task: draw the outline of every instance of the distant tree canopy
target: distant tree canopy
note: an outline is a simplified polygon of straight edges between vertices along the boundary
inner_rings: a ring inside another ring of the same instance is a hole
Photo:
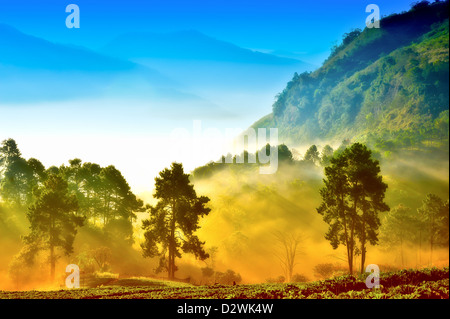
[[[426,235],[428,236],[430,248],[430,263],[432,263],[433,257],[433,250],[435,246],[446,246],[448,249],[449,239],[449,202],[444,202],[441,198],[434,194],[428,194],[424,200],[422,206],[418,210],[419,215]]]
[[[229,269],[225,272],[216,272],[215,274],[215,278],[217,282],[218,283],[226,285],[239,284],[242,280],[241,275],[230,269]]]
[[[334,56],[340,51],[347,46],[354,40],[362,33],[362,30],[358,28],[356,28],[347,33],[345,33],[342,37],[342,42],[340,45],[336,45],[332,47],[330,57],[332,57]]]
[[[382,241],[384,247],[388,249],[394,249],[399,250],[402,267],[407,263],[405,251],[405,247],[413,245],[417,245],[420,247],[428,246],[430,252],[429,259],[429,264],[433,264],[433,250],[437,247],[443,247],[448,249],[449,245],[449,200],[445,201],[435,194],[429,194],[422,200],[422,206],[415,210],[401,204],[392,209],[384,218],[382,223],[380,240]]]
[[[377,160],[372,159],[372,153],[366,146],[359,143],[355,143],[330,160],[331,165],[325,168],[324,187],[319,191],[323,201],[317,210],[329,227],[325,237],[331,244],[334,249],[338,248],[341,244],[346,247],[349,270],[353,274],[353,261],[356,254],[361,254],[361,270],[363,274],[366,254],[366,246],[370,244],[375,245],[378,241],[378,229],[380,225],[378,213],[390,210],[384,200],[387,185],[382,180],[379,164]],[[359,246],[356,244],[359,239]]]
[[[191,175],[195,179],[209,178],[216,173],[228,168],[239,170],[240,168],[257,167],[268,164],[260,159],[260,153],[268,156],[277,150],[278,160],[278,166],[290,166],[288,165],[295,163],[292,152],[287,145],[283,144],[273,146],[268,143],[255,153],[250,153],[245,150],[240,154],[238,155],[227,154],[222,156],[219,162],[210,162],[206,165],[195,168]],[[249,162],[249,158],[254,159],[254,163]]]
[[[427,7],[428,7],[430,2],[425,0],[421,0],[423,1],[418,1],[414,2],[411,4],[411,8],[414,10],[418,10],[423,9]]]
[[[246,151],[234,156],[230,154],[221,157],[221,162],[209,162],[208,164],[195,168],[192,173],[193,180],[198,180],[210,178],[216,173],[221,172],[227,169],[238,172],[242,169],[255,168],[264,164],[260,162],[259,157],[260,152],[264,153],[268,155],[276,149],[278,156],[278,166],[281,170],[276,171],[282,171],[284,167],[288,169],[295,168],[302,169],[306,166],[309,170],[312,166],[323,167],[330,165],[330,159],[336,154],[342,153],[350,143],[350,139],[344,139],[336,152],[331,146],[327,144],[319,151],[318,146],[312,145],[308,148],[301,160],[297,149],[291,149],[285,144],[281,144],[277,146],[272,146],[268,143],[258,151],[251,155]],[[248,160],[251,157],[255,159],[257,163],[249,163]],[[293,158],[296,153],[298,158]],[[373,153],[374,157],[379,153]]]
[[[23,158],[19,149],[16,143],[13,139],[3,140],[0,149],[0,195],[2,200],[9,206],[26,207],[32,203],[33,199],[33,189],[45,180],[46,174],[44,166],[36,159],[32,158],[27,161]]]
[[[324,167],[329,165],[334,152],[333,148],[329,145],[327,143],[322,150],[321,155],[321,165],[324,166]]]
[[[314,164],[318,164],[320,161],[320,154],[318,150],[316,145],[312,145],[306,152],[304,157],[304,161]]]
[[[210,209],[205,206],[209,201],[208,197],[202,196],[198,197],[193,187],[189,180],[189,175],[184,173],[182,164],[176,163],[172,163],[171,167],[167,168],[160,172],[158,177],[155,178],[155,197],[158,201],[157,205],[148,207],[150,218],[143,221],[142,227],[145,231],[144,237],[146,241],[141,244],[144,257],[160,257],[160,263],[157,271],[167,270],[169,279],[174,279],[176,269],[175,258],[181,258],[181,252],[191,253],[201,260],[203,260],[209,257],[204,248],[204,243],[194,234],[199,227],[199,219],[209,214]]]
[[[401,265],[405,266],[405,248],[408,243],[418,240],[419,234],[418,230],[422,227],[417,215],[410,208],[400,204],[389,212],[384,218],[381,229],[381,234],[380,239],[386,248],[399,250],[400,254]]]
[[[67,184],[68,193],[77,199],[79,214],[86,217],[85,223],[95,227],[102,228],[109,237],[132,244],[133,240],[132,223],[136,217],[135,212],[145,211],[142,200],[138,199],[119,170],[112,166],[102,167],[97,164],[88,162],[84,163],[79,159],[69,160],[69,167],[63,164],[59,167],[53,166],[47,169],[39,160],[32,158],[28,160],[23,158],[16,142],[12,139],[3,140],[0,149],[0,200],[8,206],[15,206],[24,211],[38,200],[39,191],[44,185],[49,177],[53,175],[61,177]]]

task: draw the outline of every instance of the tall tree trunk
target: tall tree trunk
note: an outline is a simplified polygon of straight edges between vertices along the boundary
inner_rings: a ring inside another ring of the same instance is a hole
[[[171,226],[170,233],[169,254],[169,266],[168,264],[169,279],[171,280],[175,279],[175,227],[175,210],[176,208],[175,201],[172,206],[172,218],[170,228]]]
[[[55,276],[55,263],[54,246],[54,242],[53,231],[55,226],[54,225],[54,218],[50,217],[50,235],[49,239],[50,253],[50,278],[53,284]]]
[[[353,268],[353,260],[352,262],[351,257],[349,254],[348,258],[349,274],[352,274]]]
[[[364,274],[365,272],[365,267],[366,251],[365,244],[366,240],[365,235],[366,235],[365,230],[365,223],[364,221],[362,225],[361,246],[361,269],[360,267],[361,274]]]
[[[349,263],[349,271],[350,275],[353,275],[353,270],[354,256],[355,246],[354,248],[355,241],[354,243],[355,231],[355,222],[354,218],[355,218],[353,215],[352,220],[351,228],[350,233],[350,239],[349,244],[350,242],[350,247],[349,254],[350,252]]]
[[[349,270],[349,274],[352,275],[353,273],[353,245],[354,244],[350,243],[350,249],[348,251],[349,255],[348,258]]]
[[[355,237],[355,219],[357,215],[357,200],[358,199],[354,198],[353,211],[353,216],[351,216],[351,220],[350,239],[350,256],[349,265],[350,265],[349,269],[350,275],[353,275],[353,268],[355,245],[354,239]],[[356,185],[357,187],[357,182]]]
[[[50,273],[51,281],[54,282],[55,274],[55,261],[54,252],[54,248],[53,244],[50,244]]]
[[[347,254],[349,270],[349,274],[352,274],[353,272],[353,250],[354,252],[353,243],[353,237],[351,234],[350,237],[348,241],[347,242]]]
[[[361,262],[361,273],[363,274],[365,271],[365,265],[366,255],[366,251],[365,244],[364,244],[362,253]]]
[[[174,278],[174,268],[175,260],[174,262],[175,257],[174,250],[174,229],[172,225],[171,226],[171,231],[169,247],[169,251],[168,270],[168,276],[170,280],[173,280]]]
[[[352,270],[352,266],[353,262],[351,259],[350,248],[349,236],[347,226],[347,219],[345,213],[345,211],[343,211],[342,214],[342,224],[344,225],[345,243],[346,248],[347,252],[347,259],[349,267],[349,271],[351,275]],[[341,209],[344,205],[344,199],[342,195],[341,194],[340,203]]]

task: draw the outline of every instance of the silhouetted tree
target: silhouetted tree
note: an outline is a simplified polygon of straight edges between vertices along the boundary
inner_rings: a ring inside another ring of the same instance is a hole
[[[2,141],[2,147],[0,147],[0,193],[2,198],[8,205],[26,207],[33,201],[33,189],[41,183],[42,183],[46,176],[44,166],[36,159],[29,159],[28,161],[23,158],[16,142],[12,139]]]
[[[208,215],[211,210],[204,206],[209,202],[209,198],[202,196],[198,197],[192,184],[190,184],[189,175],[184,173],[182,164],[176,163],[172,163],[171,168],[167,168],[160,172],[158,177],[155,178],[155,192],[154,196],[159,202],[154,206],[149,207],[150,218],[143,221],[142,227],[145,231],[145,242],[141,245],[144,257],[160,256],[160,263],[157,272],[167,268],[169,279],[174,279],[176,269],[175,258],[181,258],[181,252],[192,253],[201,260],[209,258],[203,247],[204,243],[194,234],[199,227],[199,218]]]
[[[79,159],[74,159],[69,161],[70,166],[61,166],[59,170],[68,183],[70,193],[76,195],[79,205],[80,213],[86,216],[88,222],[95,224],[100,218],[106,234],[118,240],[124,240],[129,243],[133,242],[133,232],[132,225],[134,218],[136,218],[135,212],[144,211],[143,202],[132,193],[130,187],[120,171],[111,165],[103,168],[97,164],[89,163],[84,163]]]
[[[50,175],[39,192],[36,202],[30,206],[27,217],[30,222],[31,233],[24,237],[25,243],[31,245],[37,242],[40,243],[39,249],[49,249],[50,274],[53,281],[55,273],[55,264],[58,258],[55,250],[60,247],[66,255],[70,255],[73,251],[73,244],[77,231],[77,227],[83,226],[84,217],[77,215],[78,205],[75,195],[69,195],[67,182],[61,177],[56,175]]]
[[[366,254],[366,246],[369,242],[372,246],[378,242],[378,230],[380,223],[377,212],[390,210],[384,202],[384,197],[387,186],[382,180],[382,176],[379,175],[380,171],[379,162],[371,158],[371,152],[366,146],[356,143],[331,159],[331,165],[325,168],[324,187],[319,191],[323,202],[317,210],[323,217],[324,221],[330,225],[329,229],[325,236],[330,242],[333,248],[337,249],[340,244],[346,246],[349,271],[352,275],[353,271],[353,263],[355,252],[360,251],[361,255],[361,269],[363,273]],[[361,246],[357,249],[356,242],[358,238]]]

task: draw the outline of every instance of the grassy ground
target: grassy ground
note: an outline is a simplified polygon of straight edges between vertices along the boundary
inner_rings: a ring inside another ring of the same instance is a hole
[[[344,276],[326,280],[302,284],[264,284],[225,286],[221,285],[207,286],[194,286],[189,284],[144,278],[117,279],[115,278],[103,279],[103,285],[95,288],[68,289],[53,291],[26,291],[20,292],[0,291],[0,299],[15,299],[19,298],[32,299],[44,298],[49,299],[97,299],[101,298],[114,299],[121,298],[142,299],[176,299],[180,298],[193,299],[209,298],[220,299],[302,299],[306,298],[321,299],[418,299],[449,299],[449,267],[441,268],[418,269],[403,270],[395,272],[380,274],[380,287],[376,289],[367,289],[364,277]]]

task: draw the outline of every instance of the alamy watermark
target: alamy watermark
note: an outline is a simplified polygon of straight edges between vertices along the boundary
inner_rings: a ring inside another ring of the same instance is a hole
[[[73,28],[80,28],[80,10],[78,5],[74,4],[68,4],[66,8],[66,13],[71,13],[66,17],[65,24],[66,22],[66,27],[70,29]]]
[[[66,27],[70,29],[73,28],[80,28],[80,9],[78,5],[74,4],[70,4],[66,6],[66,13],[70,13],[66,18]],[[366,13],[371,13],[366,19],[365,23],[366,23],[367,28],[380,28],[380,9],[378,5],[374,4],[370,4],[366,6]]]
[[[211,154],[215,154],[216,158],[215,163],[257,163],[262,164],[259,168],[259,174],[274,174],[278,168],[278,128],[257,128],[259,129],[250,128],[244,131],[236,128],[226,128],[224,131],[217,128],[202,128],[202,124],[200,120],[194,120],[192,132],[185,128],[177,128],[172,131],[170,135],[173,149],[177,150],[179,157],[204,155],[203,157],[211,156]],[[242,156],[244,150],[248,152],[246,158]],[[265,147],[268,143],[271,147]],[[232,153],[236,155],[233,159]]]
[[[369,264],[371,265],[367,265],[365,272],[366,272],[370,273],[366,279],[366,287],[370,289],[374,288],[377,289],[380,287],[380,271],[378,265],[374,264]]]
[[[80,288],[80,270],[78,266],[74,264],[68,264],[66,268],[66,273],[70,273],[69,274],[66,278],[65,283],[67,288],[71,289],[72,288]]]
[[[371,14],[367,17],[365,22],[367,28],[380,28],[380,11],[379,7],[375,4],[369,4],[366,8],[366,12],[368,13],[370,12]]]

